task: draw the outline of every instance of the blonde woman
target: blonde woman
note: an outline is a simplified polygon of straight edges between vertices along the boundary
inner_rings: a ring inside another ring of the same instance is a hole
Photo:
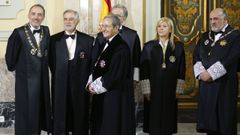
[[[183,43],[179,42],[174,42],[174,28],[172,20],[166,17],[162,17],[158,22],[156,28],[156,38],[146,43],[145,44],[142,52],[141,59],[140,73],[141,81],[141,87],[143,91],[144,97],[144,132],[149,132],[150,135],[170,135],[176,132],[177,120],[177,110],[176,91],[177,81],[184,83],[185,76],[185,55],[184,50]]]

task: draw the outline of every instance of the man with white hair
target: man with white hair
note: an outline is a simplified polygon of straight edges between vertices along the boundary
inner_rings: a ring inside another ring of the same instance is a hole
[[[52,36],[51,35],[49,64],[52,74],[52,91],[53,99],[52,97],[53,109],[53,135],[68,135],[71,130],[73,135],[88,135],[89,102],[89,95],[85,88],[90,71],[91,60],[91,56],[93,41],[93,37],[81,32],[80,32],[75,29],[79,22],[79,15],[77,11],[71,10],[66,10],[63,14],[64,27],[64,31],[63,31]]]

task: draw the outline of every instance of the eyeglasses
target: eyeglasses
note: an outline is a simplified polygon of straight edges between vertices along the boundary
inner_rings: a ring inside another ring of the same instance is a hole
[[[110,25],[103,25],[102,23],[101,27],[103,28],[107,28],[108,29],[114,26]]]
[[[124,17],[124,15],[116,14],[110,13],[113,15],[118,17],[119,18]]]

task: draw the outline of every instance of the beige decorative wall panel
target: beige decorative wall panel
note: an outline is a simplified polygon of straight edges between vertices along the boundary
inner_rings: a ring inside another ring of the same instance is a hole
[[[146,0],[146,18],[145,20],[146,24],[145,28],[146,40],[147,41],[154,39],[156,35],[156,25],[158,20],[160,19],[161,15],[161,1],[157,0]]]
[[[76,2],[71,3],[71,0],[70,0],[67,5],[69,6],[64,5],[66,10],[66,7],[74,9],[78,11],[79,11],[80,17],[80,24],[78,25],[78,29],[91,35],[96,35],[97,31],[98,33],[98,28],[100,20],[101,4],[101,0],[88,1],[86,0],[79,0],[79,9],[76,9]],[[125,25],[137,31],[140,37],[140,39],[142,39],[143,33],[143,0],[133,0],[129,1],[125,0],[112,0],[111,3],[113,7],[116,4],[121,4],[125,5],[128,9],[129,15],[125,23]],[[67,1],[69,0],[64,0]]]
[[[1,0],[0,11],[1,11],[0,14],[0,19],[5,19],[16,18],[17,15],[20,10],[24,9],[24,0],[13,0],[15,1],[7,0]]]
[[[5,61],[4,59],[0,59],[0,79],[1,77],[0,84],[0,102],[13,102],[15,101],[14,97],[15,97],[14,89],[15,83],[15,78],[14,73],[8,71],[6,66]]]
[[[101,0],[11,0],[11,6],[15,9],[9,10],[11,9],[7,9],[6,10],[7,6],[0,6],[0,67],[0,102],[10,102],[14,101],[14,74],[7,72],[4,57],[6,48],[7,40],[14,28],[18,27],[28,22],[28,18],[27,17],[29,8],[34,4],[38,3],[43,5],[46,11],[46,15],[43,24],[48,26],[50,29],[50,33],[54,34],[63,30],[63,17],[62,15],[65,9],[73,9],[78,11],[80,15],[80,23],[76,28],[81,31],[89,34],[95,36],[98,31],[99,20],[100,16],[101,6]],[[129,16],[127,19],[125,24],[129,27],[137,31],[141,40],[143,36],[143,5],[143,0],[112,0],[112,5],[118,4],[123,4],[127,7],[129,12]],[[13,20],[10,14],[15,14],[14,15]],[[6,14],[7,11],[9,14]]]

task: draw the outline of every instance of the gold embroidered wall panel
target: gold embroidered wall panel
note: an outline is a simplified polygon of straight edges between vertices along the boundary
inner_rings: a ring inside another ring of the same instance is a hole
[[[240,28],[240,0],[214,0],[210,1],[206,0],[162,0],[162,16],[170,17],[173,21],[175,26],[175,36],[176,40],[179,40],[183,42],[185,46],[186,64],[186,74],[184,90],[182,94],[176,95],[184,101],[191,101],[191,103],[196,100],[197,88],[198,82],[194,78],[193,71],[192,56],[193,50],[198,40],[202,33],[208,30],[209,23],[208,21],[210,11],[215,8],[220,7],[225,9],[229,17],[229,24],[236,28]],[[190,104],[195,106],[197,104]]]

